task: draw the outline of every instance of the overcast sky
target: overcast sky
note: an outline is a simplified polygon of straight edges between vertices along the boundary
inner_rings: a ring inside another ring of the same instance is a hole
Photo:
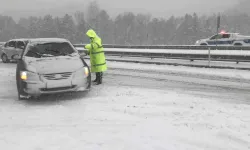
[[[106,10],[112,15],[126,11],[142,12],[147,13],[151,13],[155,16],[183,15],[185,13],[189,13],[196,12],[201,14],[206,13],[215,13],[226,10],[226,9],[236,5],[239,0],[97,0],[102,8]],[[58,10],[63,11],[74,11],[73,9],[79,10],[83,10],[90,0],[0,0],[1,3],[0,8],[1,13],[13,13],[16,9],[20,14],[20,11],[27,14],[30,11],[35,12],[39,12],[43,9],[54,9],[54,11]]]

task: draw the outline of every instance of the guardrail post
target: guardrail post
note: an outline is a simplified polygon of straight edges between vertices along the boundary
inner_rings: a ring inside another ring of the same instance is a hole
[[[208,66],[211,67],[211,63],[210,65],[211,59],[211,53],[210,55],[211,51],[210,53],[210,48],[209,46],[208,53]]]

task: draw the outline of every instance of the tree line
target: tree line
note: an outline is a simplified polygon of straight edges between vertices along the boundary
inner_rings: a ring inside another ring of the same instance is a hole
[[[15,22],[11,16],[4,16],[0,15],[0,41],[6,41],[15,38],[37,38],[56,37],[69,39],[73,43],[86,43],[90,41],[85,34],[87,30],[93,28],[102,39],[104,44],[135,45],[185,45],[194,44],[196,40],[209,37],[216,33],[216,15],[204,16],[199,16],[195,13],[186,15],[179,17],[172,16],[169,18],[159,18],[153,17],[149,14],[136,14],[129,12],[122,13],[112,19],[107,12],[99,7],[98,3],[91,1],[86,12],[77,12],[72,15],[66,14],[62,17],[54,17],[48,14],[48,15],[41,17],[37,17],[33,16],[25,18],[19,18],[21,19]],[[236,32],[248,35],[250,34],[250,16],[247,14],[241,13],[229,14],[221,14],[221,29],[231,32]]]

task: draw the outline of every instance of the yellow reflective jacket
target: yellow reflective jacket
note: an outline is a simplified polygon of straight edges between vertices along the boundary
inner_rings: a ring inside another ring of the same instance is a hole
[[[90,57],[91,68],[91,72],[103,72],[107,70],[106,57],[105,59],[104,49],[102,45],[102,41],[100,37],[96,34],[94,30],[91,29],[87,31],[86,35],[90,38],[92,38],[90,44],[87,44],[85,47],[86,50],[87,48],[88,54]]]

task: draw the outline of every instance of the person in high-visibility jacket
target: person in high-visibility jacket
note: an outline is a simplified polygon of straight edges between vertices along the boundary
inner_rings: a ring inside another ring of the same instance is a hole
[[[104,49],[102,45],[102,41],[101,39],[96,33],[93,29],[89,29],[86,33],[86,34],[90,39],[90,44],[87,44],[85,47],[86,50],[87,48],[87,53],[90,57],[91,71],[92,72],[96,73],[96,79],[92,82],[96,82],[98,86],[98,84],[102,84],[102,82],[103,72],[107,70],[106,57],[105,59]]]

